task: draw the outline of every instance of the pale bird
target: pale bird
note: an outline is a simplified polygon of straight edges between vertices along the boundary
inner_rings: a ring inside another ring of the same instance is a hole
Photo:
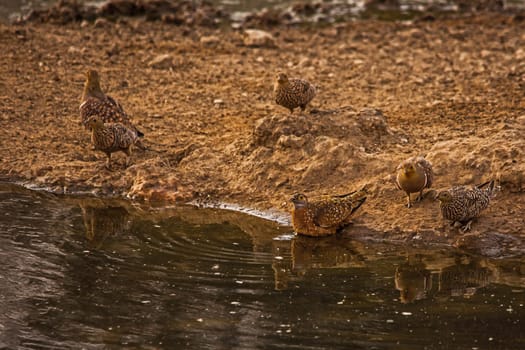
[[[433,182],[434,176],[431,162],[420,156],[416,157],[412,157],[400,163],[396,170],[397,170],[396,183],[397,187],[402,190],[407,194],[407,206],[409,209],[412,205],[410,194],[420,192],[416,200],[417,202],[423,198],[423,190],[426,188],[430,188]]]

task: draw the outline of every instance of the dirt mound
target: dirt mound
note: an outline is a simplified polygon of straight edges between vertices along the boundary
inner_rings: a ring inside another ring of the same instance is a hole
[[[254,172],[250,181],[256,183],[270,180],[277,188],[287,183],[287,187],[306,190],[320,186],[328,191],[343,182],[348,190],[363,186],[374,178],[371,172],[377,172],[384,160],[380,154],[391,145],[401,142],[402,137],[393,132],[388,126],[386,118],[380,110],[372,109],[365,109],[357,113],[352,110],[341,109],[325,112],[318,111],[311,115],[275,115],[259,119],[253,131],[251,143],[245,150],[247,156],[243,166],[252,166]]]

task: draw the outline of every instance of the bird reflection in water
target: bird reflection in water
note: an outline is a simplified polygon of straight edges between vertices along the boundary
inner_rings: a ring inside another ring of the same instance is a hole
[[[320,238],[316,238],[304,236],[296,236],[289,240],[273,240],[273,247],[274,259],[272,265],[274,272],[276,290],[283,290],[288,289],[290,283],[302,279],[310,269],[365,267],[365,259],[356,251],[353,241],[345,237],[335,236],[329,236]],[[284,258],[289,255],[291,258]]]
[[[406,261],[397,267],[395,274],[395,287],[400,293],[400,301],[403,303],[410,303],[427,298],[428,295],[432,287],[432,279],[430,270],[426,269],[426,265],[422,261],[421,255],[417,254],[415,255],[408,255]]]
[[[90,203],[87,201],[80,204],[84,224],[86,231],[86,237],[92,247],[100,248],[108,236],[113,236],[129,230],[131,223],[129,214],[126,208],[117,206],[105,206],[98,203]]]
[[[469,297],[475,294],[477,290],[490,284],[494,279],[494,274],[486,265],[482,259],[475,258],[467,256],[462,256],[457,258],[456,259],[456,264],[443,268],[439,275],[439,289],[438,294],[446,296],[458,296]]]

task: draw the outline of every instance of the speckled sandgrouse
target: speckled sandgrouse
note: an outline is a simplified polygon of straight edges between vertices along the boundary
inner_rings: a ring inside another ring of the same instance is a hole
[[[416,200],[418,201],[423,198],[423,190],[426,188],[430,188],[433,182],[434,176],[431,163],[421,156],[412,157],[400,163],[396,170],[397,170],[396,184],[398,188],[406,192],[408,198],[407,205],[408,209],[412,206],[410,194],[413,193],[420,192]]]
[[[283,73],[279,73],[274,84],[274,89],[275,101],[277,104],[289,109],[292,114],[295,108],[300,107],[303,112],[307,105],[314,97],[316,93],[316,88],[306,80],[298,79],[288,79],[287,75]]]
[[[89,119],[93,116],[100,116],[104,123],[120,123],[136,133],[139,138],[145,135],[133,125],[129,117],[125,112],[121,105],[111,97],[103,93],[100,86],[100,78],[98,72],[94,70],[89,70],[86,74],[86,79],[82,96],[81,103],[79,109],[82,123],[86,128]]]
[[[309,202],[307,198],[304,194],[296,194],[290,199],[293,204],[291,214],[294,231],[298,234],[310,236],[322,236],[334,234],[341,228],[349,224],[351,215],[366,201],[366,191],[360,190],[344,195],[331,197],[315,202]]]
[[[475,186],[455,186],[450,189],[439,192],[436,197],[440,202],[440,207],[442,215],[445,219],[451,220],[454,226],[462,225],[462,231],[465,232],[471,229],[472,220],[480,215],[481,212],[489,206],[494,190],[494,181],[491,181]]]
[[[93,116],[87,120],[87,125],[92,131],[91,138],[95,149],[106,153],[107,157],[106,167],[111,170],[111,154],[120,151],[126,154],[126,167],[130,164],[131,155],[132,151],[132,147],[138,140],[136,133],[120,123],[104,123],[102,118],[99,116]]]

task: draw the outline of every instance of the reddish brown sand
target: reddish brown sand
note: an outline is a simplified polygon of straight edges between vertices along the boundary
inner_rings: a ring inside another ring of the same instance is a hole
[[[509,16],[490,14],[466,18],[407,23],[361,21],[320,28],[274,28],[269,30],[275,39],[275,47],[252,47],[245,44],[243,31],[197,27],[190,28],[133,19],[120,21],[59,25],[44,24],[0,25],[0,128],[0,176],[5,180],[33,184],[59,192],[94,191],[102,196],[120,195],[153,202],[226,202],[259,209],[287,212],[289,197],[296,191],[312,196],[345,193],[368,184],[370,196],[345,234],[373,233],[378,239],[455,244],[478,251],[498,245],[512,252],[524,252],[525,229],[525,138],[525,22]],[[405,208],[406,197],[393,183],[394,170],[401,160],[420,153],[433,163],[436,175],[434,189],[498,179],[500,188],[492,204],[473,225],[471,233],[465,238],[440,217],[438,203],[430,195],[410,209]],[[134,152],[132,165],[125,169],[123,154],[114,155],[114,171],[104,169],[105,155],[92,150],[88,132],[80,126],[78,108],[86,69],[99,69],[103,89],[121,103],[145,136],[144,144],[152,150]],[[293,113],[272,103],[272,82],[278,70],[316,83],[319,93],[306,113]],[[149,64],[161,55],[167,55],[159,65]]]

